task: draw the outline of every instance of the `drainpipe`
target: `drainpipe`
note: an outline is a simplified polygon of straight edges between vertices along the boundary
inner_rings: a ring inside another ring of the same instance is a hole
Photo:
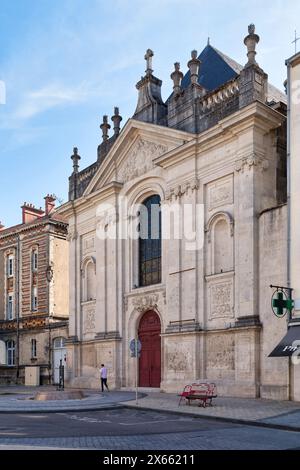
[[[291,160],[291,126],[290,122],[291,112],[291,103],[290,80],[290,65],[287,61],[287,71],[288,77],[287,91],[288,97],[287,120],[287,287],[291,288]],[[289,316],[288,320],[289,322],[291,318]]]
[[[291,89],[291,85],[290,81],[291,77],[291,66],[289,62],[286,62],[287,68],[287,95],[288,99],[287,118],[287,287],[291,288]],[[288,392],[289,400],[292,400],[292,391],[291,387],[292,377],[292,369],[291,358],[289,358],[288,377]],[[291,312],[288,315],[288,325],[291,319]]]
[[[16,310],[17,330],[17,338],[16,359],[16,366],[17,368],[16,373],[16,377],[18,383],[19,376],[19,372],[20,366],[19,362],[20,358],[19,350],[20,340],[20,262],[21,258],[20,253],[20,234],[18,234],[17,251],[17,275],[16,290],[17,306]]]
[[[50,283],[46,275],[47,290],[47,294],[48,326],[48,380],[49,386],[52,382],[51,378],[52,374],[52,363],[51,358],[52,354],[51,333],[51,325],[50,318],[51,314],[50,309],[50,285],[51,281]],[[49,219],[49,227],[47,237],[48,238],[47,243],[47,266],[51,266],[50,253],[50,240],[51,242],[50,233],[51,228],[50,221]]]

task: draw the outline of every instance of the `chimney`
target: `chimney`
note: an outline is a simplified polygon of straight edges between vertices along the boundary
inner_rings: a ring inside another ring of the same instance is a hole
[[[44,216],[45,215],[44,211],[40,208],[41,209],[37,209],[33,204],[31,204],[24,202],[23,206],[21,207],[22,209],[22,224],[26,224]]]
[[[54,195],[49,195],[49,194],[44,198],[45,200],[45,214],[46,216],[50,215],[55,208],[55,204],[56,198]]]

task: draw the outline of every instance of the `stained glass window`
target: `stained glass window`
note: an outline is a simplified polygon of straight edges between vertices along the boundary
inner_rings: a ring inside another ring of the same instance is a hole
[[[154,195],[145,200],[142,204],[140,212],[140,220],[139,231],[140,235],[139,242],[139,286],[141,287],[161,283],[161,204],[160,196]]]

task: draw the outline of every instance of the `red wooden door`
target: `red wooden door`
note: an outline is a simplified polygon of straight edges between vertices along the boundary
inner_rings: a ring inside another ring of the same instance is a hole
[[[138,334],[142,345],[142,349],[139,362],[139,387],[146,387],[159,388],[161,380],[161,325],[159,317],[154,311],[149,311],[144,314],[140,322]]]

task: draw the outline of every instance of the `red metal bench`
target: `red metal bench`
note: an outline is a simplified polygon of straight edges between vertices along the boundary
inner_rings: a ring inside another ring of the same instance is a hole
[[[196,383],[185,386],[183,392],[179,394],[180,398],[178,406],[180,406],[182,399],[185,399],[186,404],[190,405],[192,400],[198,400],[198,406],[202,406],[204,407],[208,406],[212,406],[212,400],[217,397],[217,386],[213,383]]]

